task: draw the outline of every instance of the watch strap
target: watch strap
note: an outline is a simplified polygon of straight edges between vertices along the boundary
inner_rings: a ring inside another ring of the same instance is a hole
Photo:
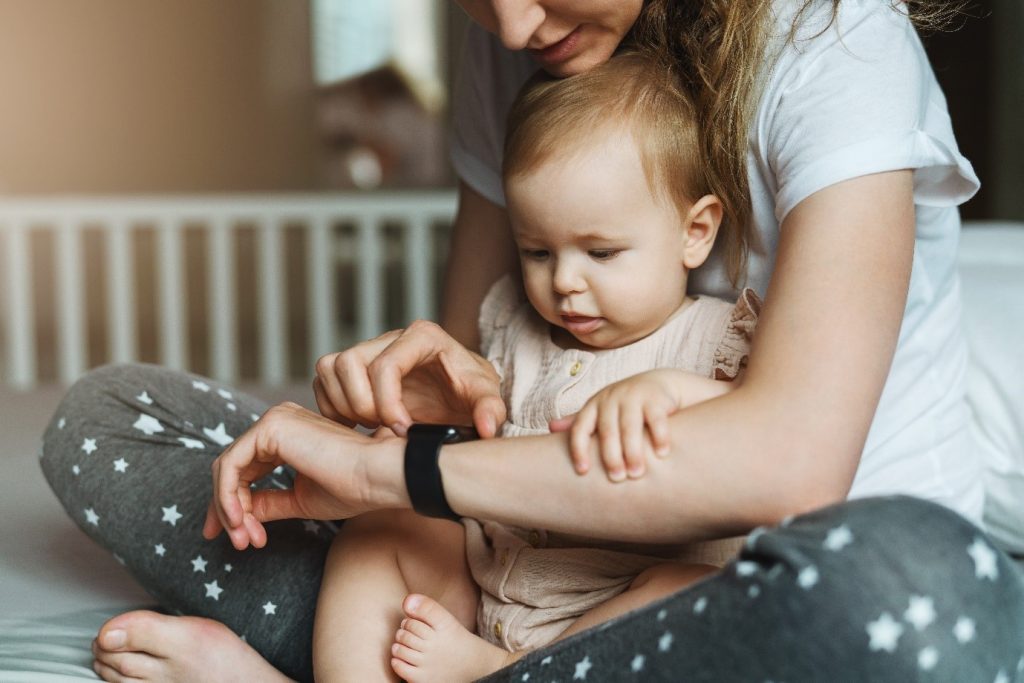
[[[450,507],[446,498],[438,461],[442,445],[478,438],[474,429],[462,426],[425,424],[418,423],[412,425],[407,432],[407,441],[404,458],[404,472],[407,491],[414,510],[422,515],[458,521],[462,517]]]

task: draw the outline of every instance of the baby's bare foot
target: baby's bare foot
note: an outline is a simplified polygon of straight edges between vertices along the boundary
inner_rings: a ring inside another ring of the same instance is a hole
[[[134,611],[116,616],[103,625],[93,644],[94,670],[106,681],[136,680],[157,682],[248,681],[285,681],[289,680],[223,624],[209,619],[194,617],[172,617],[149,611]]]
[[[397,675],[409,683],[459,682],[476,680],[510,664],[516,658],[512,654],[486,641],[467,630],[455,617],[437,602],[423,595],[411,594],[402,602],[406,618],[402,621],[391,650],[391,667]]]

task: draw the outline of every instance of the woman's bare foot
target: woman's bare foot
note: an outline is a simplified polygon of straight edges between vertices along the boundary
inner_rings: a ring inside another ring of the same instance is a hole
[[[403,610],[406,615],[400,626],[391,649],[391,667],[397,675],[409,683],[459,682],[477,680],[515,661],[516,656],[486,641],[467,630],[455,617],[437,602],[423,595],[411,594],[403,602]]]
[[[158,682],[227,681],[289,681],[286,677],[275,669],[252,648],[223,624],[206,618],[168,616],[149,611],[132,611],[114,617],[103,625],[93,643],[94,669],[100,677],[107,681],[137,680]]]

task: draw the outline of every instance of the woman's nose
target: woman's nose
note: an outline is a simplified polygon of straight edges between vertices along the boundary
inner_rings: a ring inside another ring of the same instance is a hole
[[[494,15],[496,21],[495,32],[504,47],[510,50],[521,50],[528,47],[530,40],[544,21],[546,16],[546,11],[538,0],[491,0],[493,4]]]

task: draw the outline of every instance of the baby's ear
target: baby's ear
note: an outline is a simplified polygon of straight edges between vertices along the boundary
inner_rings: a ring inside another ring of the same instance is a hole
[[[683,226],[685,230],[683,264],[688,270],[701,266],[710,254],[723,216],[723,208],[721,200],[714,195],[709,194],[700,198],[692,205],[687,213]]]

